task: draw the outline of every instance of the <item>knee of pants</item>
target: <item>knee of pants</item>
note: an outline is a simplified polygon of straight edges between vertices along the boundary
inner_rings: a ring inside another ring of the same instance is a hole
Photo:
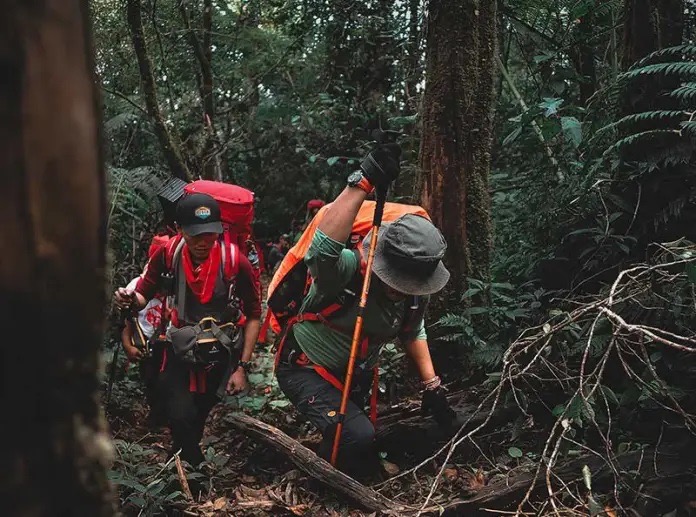
[[[194,425],[197,420],[198,416],[196,408],[193,403],[187,404],[178,404],[171,400],[169,400],[167,404],[167,409],[168,417],[172,424],[172,425],[183,424]]]
[[[363,415],[358,416],[360,417],[350,419],[344,423],[341,438],[341,449],[366,449],[373,446],[375,434],[375,430],[369,419]],[[330,435],[332,440],[335,433],[335,428],[333,425],[334,433]]]

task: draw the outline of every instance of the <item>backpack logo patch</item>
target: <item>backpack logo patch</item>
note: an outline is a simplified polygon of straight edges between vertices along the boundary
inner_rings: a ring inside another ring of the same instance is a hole
[[[211,209],[205,206],[201,206],[196,209],[194,213],[197,218],[205,220],[206,219],[211,215]]]

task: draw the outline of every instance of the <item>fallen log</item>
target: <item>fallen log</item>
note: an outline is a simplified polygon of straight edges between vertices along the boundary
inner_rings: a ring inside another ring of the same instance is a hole
[[[622,479],[618,491],[622,499],[621,504],[639,510],[641,515],[657,515],[673,509],[679,504],[692,500],[696,493],[696,475],[693,471],[694,453],[681,447],[664,447],[657,451],[653,448],[627,453],[617,456],[614,464]],[[503,480],[491,483],[480,489],[470,498],[453,501],[444,505],[447,509],[444,515],[491,515],[487,510],[510,511],[515,509],[534,481],[534,472],[525,471],[518,474],[512,473]],[[611,491],[616,480],[614,472],[605,459],[596,455],[588,455],[563,462],[553,469],[554,476],[553,487],[560,488],[557,478],[561,480],[569,487],[582,481],[582,468],[587,465],[591,474],[592,489],[595,494]],[[532,492],[533,496],[543,493],[546,498],[547,490],[542,469],[541,478]],[[582,487],[579,491],[584,494],[587,490]]]
[[[314,478],[354,501],[367,510],[388,515],[407,515],[414,513],[414,509],[399,504],[363,485],[339,470],[307,448],[280,430],[259,420],[242,413],[233,413],[225,417],[225,421],[229,423],[246,434],[264,442],[285,455],[302,470]]]

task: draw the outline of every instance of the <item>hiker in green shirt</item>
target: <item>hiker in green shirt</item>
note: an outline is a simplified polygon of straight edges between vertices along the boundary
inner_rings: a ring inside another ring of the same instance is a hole
[[[361,171],[351,174],[348,185],[329,207],[319,224],[304,259],[313,280],[301,307],[300,316],[328,310],[327,306],[337,308],[334,313],[318,319],[302,318],[291,326],[281,350],[276,370],[279,386],[300,412],[319,428],[323,437],[318,453],[329,460],[336,428],[343,380],[348,362],[362,279],[359,256],[345,245],[351,234],[353,223],[362,204],[375,187],[385,189],[398,177],[400,149],[396,144],[386,144],[374,149],[361,166]],[[440,425],[447,426],[454,422],[456,415],[449,406],[440,379],[436,374],[430,356],[423,318],[428,297],[444,288],[450,276],[442,261],[446,248],[445,240],[439,230],[426,218],[408,213],[380,228],[372,271],[373,275],[363,322],[361,353],[355,368],[351,395],[344,421],[338,458],[340,467],[353,475],[370,472],[378,458],[374,446],[374,424],[364,411],[372,381],[372,371],[382,345],[398,337],[409,357],[413,360],[422,382],[423,392],[422,408],[433,416]],[[369,233],[363,242],[365,258],[370,240]]]

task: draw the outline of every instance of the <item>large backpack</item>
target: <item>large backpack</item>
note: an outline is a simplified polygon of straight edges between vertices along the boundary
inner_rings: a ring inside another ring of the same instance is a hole
[[[288,251],[278,267],[268,287],[267,310],[261,341],[266,341],[265,332],[270,328],[277,334],[297,315],[311,283],[311,279],[304,258],[310,246],[317,227],[331,205],[326,205],[320,209],[304,231],[296,244]],[[375,201],[364,201],[354,221],[347,247],[360,255],[363,240],[372,227],[375,208]],[[386,202],[382,222],[389,223],[406,214],[415,214],[430,220],[428,213],[420,206]],[[365,260],[361,260],[361,273],[364,274]]]
[[[253,235],[252,225],[254,217],[254,192],[236,185],[216,181],[204,180],[197,180],[183,186],[184,193],[201,193],[208,194],[216,200],[220,207],[223,232],[224,248],[228,250],[230,243],[235,244],[241,253],[248,257],[252,265],[254,280],[257,291],[261,297],[261,284],[260,277],[262,266],[256,241]]]

